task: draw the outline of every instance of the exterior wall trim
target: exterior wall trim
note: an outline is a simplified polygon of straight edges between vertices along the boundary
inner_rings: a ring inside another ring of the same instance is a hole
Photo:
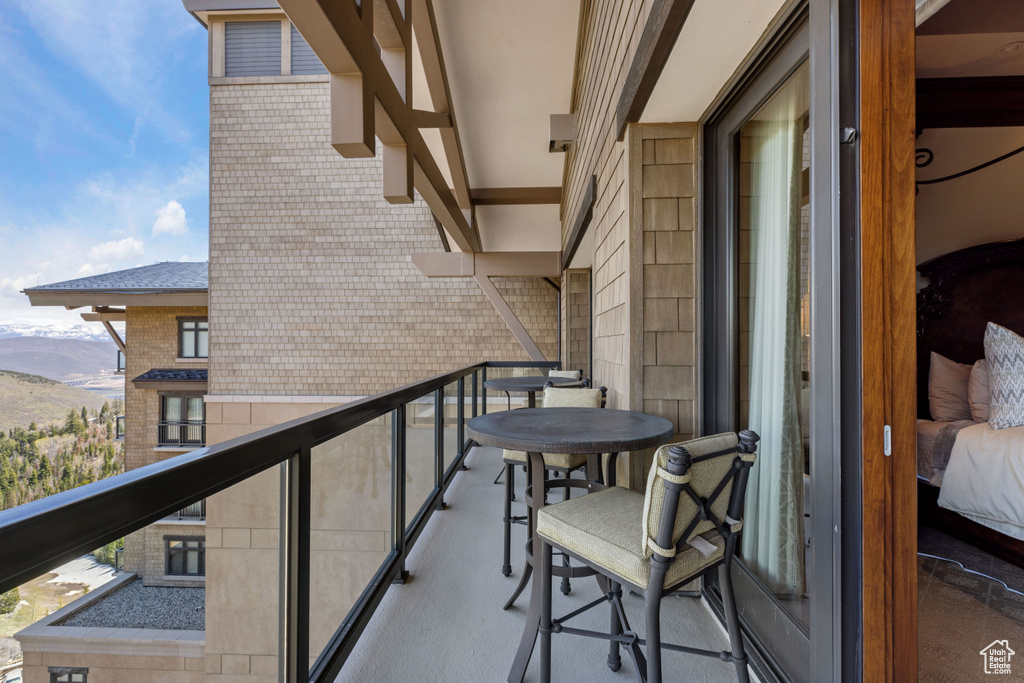
[[[136,573],[125,573],[19,632],[16,637],[25,652],[55,652],[85,654],[104,654],[200,658],[204,656],[205,631],[89,627],[65,627],[56,624],[119,589],[137,577]]]

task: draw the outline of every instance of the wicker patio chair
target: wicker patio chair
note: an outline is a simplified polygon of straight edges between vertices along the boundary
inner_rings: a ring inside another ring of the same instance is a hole
[[[608,664],[615,671],[620,667],[619,646],[625,644],[641,681],[662,683],[661,651],[666,650],[711,656],[734,663],[739,683],[748,683],[747,659],[740,633],[730,570],[739,534],[746,484],[759,436],[750,430],[739,434],[725,433],[659,448],[649,474],[646,496],[619,486],[541,508],[536,529],[544,546],[538,562],[542,593],[540,632],[541,682],[550,682],[551,633],[565,633],[611,640]],[[717,568],[732,652],[717,652],[661,643],[660,606],[662,597]],[[552,619],[552,549],[564,553],[603,574],[611,586],[604,600],[612,603],[611,634],[573,628],[565,625],[576,613],[561,619]],[[646,644],[630,627],[621,605],[622,583],[646,597]]]

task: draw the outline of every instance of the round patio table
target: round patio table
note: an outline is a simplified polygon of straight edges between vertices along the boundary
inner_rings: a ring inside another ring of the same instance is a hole
[[[486,388],[508,392],[524,392],[528,394],[528,408],[536,408],[535,393],[542,390],[549,381],[554,386],[569,384],[576,384],[580,381],[563,377],[528,376],[526,377],[511,377],[490,379],[483,383]]]
[[[472,418],[467,425],[468,433],[478,444],[528,452],[527,477],[533,492],[528,498],[528,530],[532,551],[527,553],[527,561],[520,587],[524,586],[532,571],[532,557],[541,557],[542,541],[535,533],[538,510],[544,506],[546,485],[543,453],[596,454],[640,450],[661,445],[672,438],[673,425],[666,419],[638,412],[595,408],[553,408],[525,409],[487,414]],[[540,581],[533,581],[527,620],[516,656],[507,679],[509,683],[521,683],[533,650],[540,624]],[[584,486],[595,491],[601,486],[591,482]]]

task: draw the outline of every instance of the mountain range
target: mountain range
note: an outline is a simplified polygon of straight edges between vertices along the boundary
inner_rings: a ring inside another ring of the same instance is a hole
[[[111,341],[108,334],[102,327],[82,324],[47,324],[13,323],[4,324],[0,323],[0,338],[27,337],[39,337],[55,339],[74,339],[86,341],[102,342]]]
[[[59,381],[64,381],[80,376],[91,376],[110,373],[116,369],[117,347],[108,337],[106,341],[94,341],[77,338],[53,338],[33,336],[0,338],[0,369],[40,376]]]

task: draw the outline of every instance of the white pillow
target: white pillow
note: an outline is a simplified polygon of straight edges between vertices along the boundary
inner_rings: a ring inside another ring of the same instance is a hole
[[[1024,338],[1005,328],[989,321],[985,335],[984,344],[989,376],[990,398],[990,409],[989,424],[994,430],[1024,425]]]
[[[989,374],[986,359],[981,359],[975,363],[971,371],[968,386],[968,398],[972,419],[976,422],[988,422],[990,414],[990,395]]]
[[[968,400],[968,386],[972,366],[955,362],[937,353],[931,352],[928,386],[929,408],[933,421],[944,421],[971,420],[971,412]]]

